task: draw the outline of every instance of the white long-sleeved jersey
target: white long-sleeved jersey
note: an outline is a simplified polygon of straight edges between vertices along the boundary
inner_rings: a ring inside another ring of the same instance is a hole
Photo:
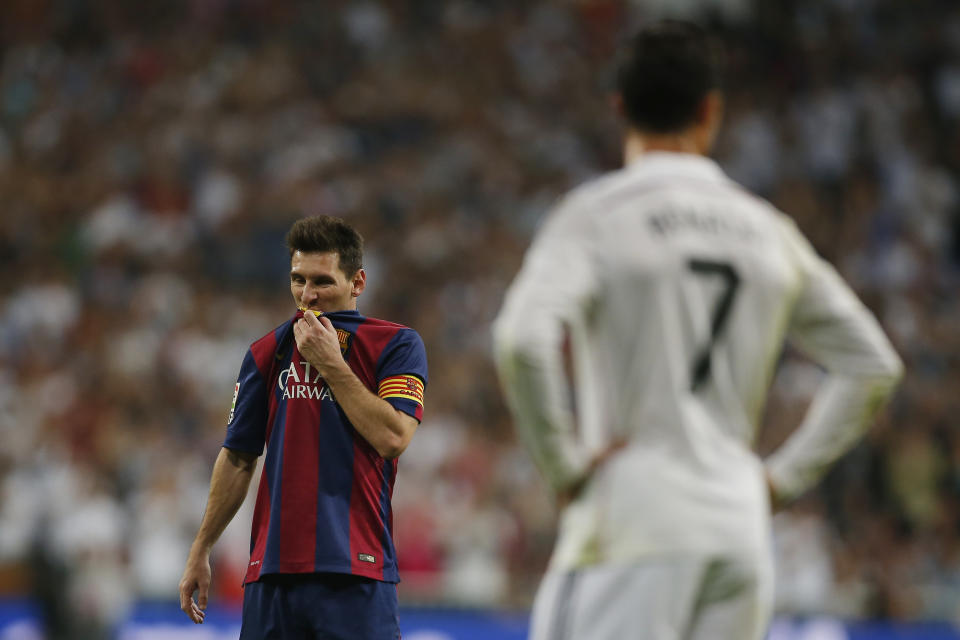
[[[583,492],[562,514],[553,567],[566,568],[597,563],[628,562],[653,554],[747,551],[766,549],[770,516],[763,464],[751,448],[778,356],[787,338],[829,372],[803,423],[765,463],[777,492],[787,498],[806,489],[857,439],[901,375],[902,364],[876,321],[829,264],[822,260],[786,216],[730,181],[713,161],[699,155],[649,152],[630,165],[572,191],[552,212],[529,250],[494,326],[495,359],[518,430],[541,471],[557,489],[582,479],[592,457],[620,438],[630,443],[592,474]],[[566,379],[561,347],[567,334],[572,348],[573,386]]]

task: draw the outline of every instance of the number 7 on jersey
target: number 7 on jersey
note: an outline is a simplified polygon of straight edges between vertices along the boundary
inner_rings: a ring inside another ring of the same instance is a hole
[[[718,277],[722,278],[724,286],[714,306],[711,319],[711,332],[709,342],[698,354],[694,361],[691,373],[691,390],[695,392],[699,390],[709,377],[711,370],[711,360],[713,347],[724,328],[730,313],[740,281],[739,276],[733,266],[725,262],[713,261],[694,258],[688,261],[688,268],[698,277]]]

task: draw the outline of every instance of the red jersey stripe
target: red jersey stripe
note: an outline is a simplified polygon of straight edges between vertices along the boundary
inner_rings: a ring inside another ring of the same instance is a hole
[[[261,477],[256,500],[256,506],[252,526],[253,546],[243,584],[258,580],[263,566],[263,560],[266,549],[268,534],[268,522],[270,510],[269,480],[264,472]]]
[[[358,575],[364,575],[378,579],[383,579],[383,552],[385,523],[379,512],[370,508],[379,505],[383,476],[384,461],[360,436],[354,436],[354,458],[353,485],[351,494],[349,534],[351,571]]]
[[[286,416],[283,449],[281,491],[279,558],[280,566],[313,565],[315,557],[318,493],[318,462],[320,411],[320,403],[286,401]],[[308,378],[306,367],[300,364],[302,358],[294,345],[290,373],[280,379],[286,388],[297,386],[297,381]]]

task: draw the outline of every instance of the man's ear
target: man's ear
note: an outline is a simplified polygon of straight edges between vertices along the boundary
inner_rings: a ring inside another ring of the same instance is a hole
[[[723,116],[724,108],[724,100],[722,94],[716,90],[712,90],[704,95],[697,108],[697,119],[698,123],[707,124],[718,127]]]
[[[699,152],[706,155],[710,153],[713,147],[722,122],[724,111],[724,99],[722,93],[717,90],[712,90],[706,94],[700,102],[697,109],[697,120],[694,129]]]
[[[365,288],[366,284],[366,276],[365,271],[362,267],[353,276],[351,284],[351,295],[358,298]]]

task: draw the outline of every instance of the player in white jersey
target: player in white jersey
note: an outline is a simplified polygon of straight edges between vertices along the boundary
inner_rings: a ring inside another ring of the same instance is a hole
[[[856,441],[901,376],[902,364],[872,315],[783,213],[737,186],[708,157],[721,117],[715,52],[705,33],[690,25],[672,22],[646,29],[633,39],[617,74],[619,95],[627,119],[624,168],[574,190],[552,212],[529,250],[494,326],[497,367],[519,432],[539,468],[562,498],[557,545],[534,606],[531,633],[533,640],[749,640],[763,638],[771,612],[770,497],[786,501],[807,489]],[[752,447],[776,362],[787,338],[828,372],[802,424],[779,450],[762,462]],[[562,344],[570,339],[574,395],[564,372]]]

